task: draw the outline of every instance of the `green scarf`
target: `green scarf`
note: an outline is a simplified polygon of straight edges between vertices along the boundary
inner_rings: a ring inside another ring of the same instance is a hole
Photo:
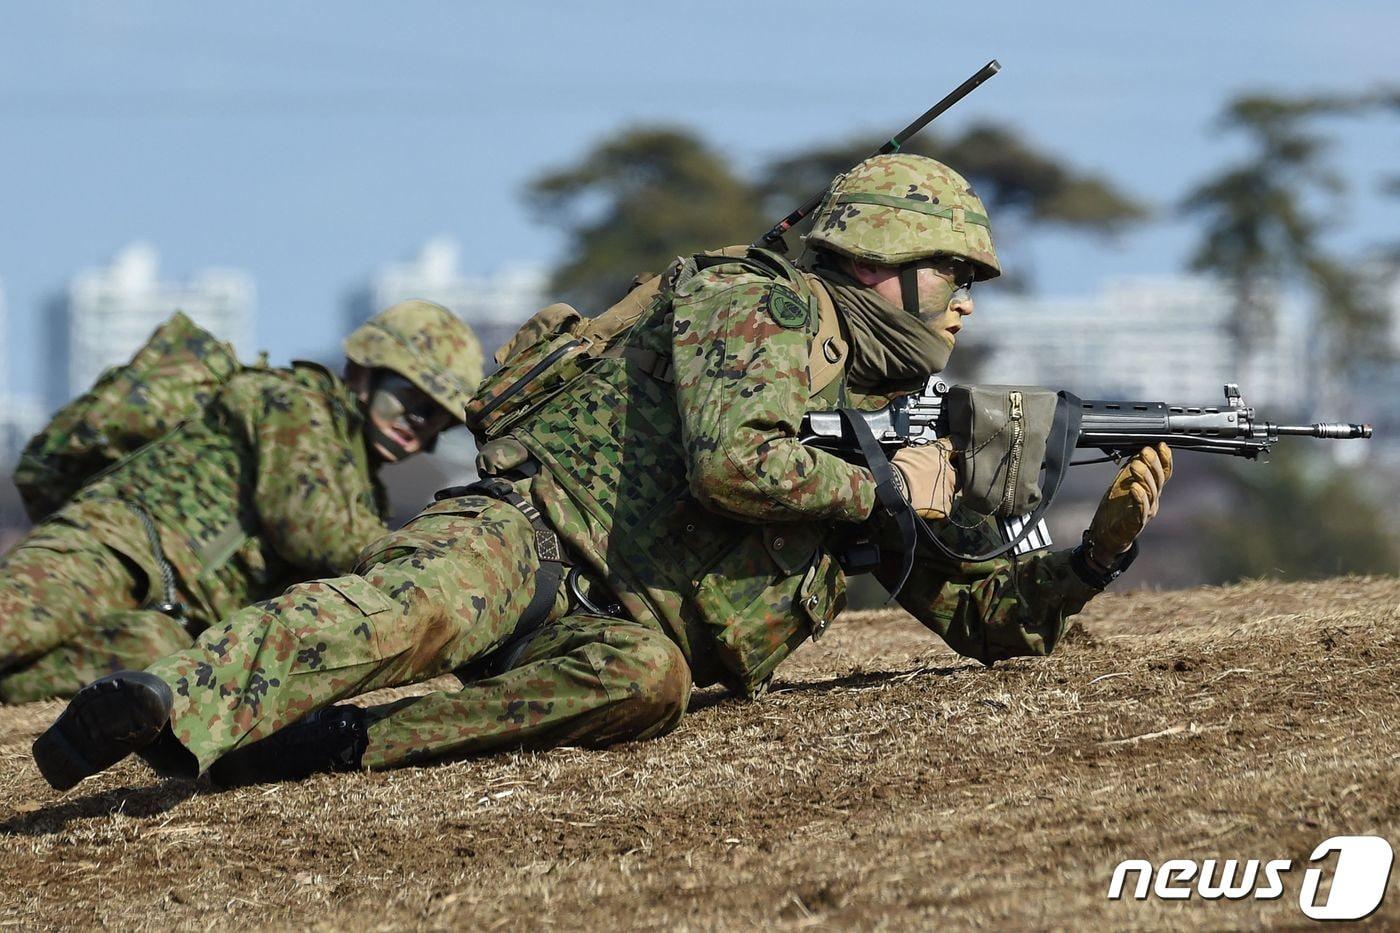
[[[888,302],[840,271],[819,263],[814,269],[828,287],[849,337],[852,351],[847,373],[850,387],[858,391],[883,394],[917,390],[925,384],[929,377],[945,368],[953,347],[945,334],[931,328],[919,318]]]

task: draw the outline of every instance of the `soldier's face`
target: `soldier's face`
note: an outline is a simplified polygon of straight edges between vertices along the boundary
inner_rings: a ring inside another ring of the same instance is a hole
[[[951,344],[965,324],[965,319],[975,310],[970,290],[976,271],[969,262],[953,257],[939,257],[916,264],[916,280],[919,292],[920,318],[933,329],[945,334]],[[888,302],[898,307],[903,307],[903,292],[898,268],[852,262],[852,270],[859,281],[868,286]]]
[[[377,382],[370,396],[367,415],[369,424],[367,434],[372,448],[381,461],[387,463],[397,462],[431,447],[437,435],[451,423],[451,416],[427,395],[406,379],[395,374],[385,372]]]
[[[975,277],[975,268],[964,260],[951,257],[934,259],[917,267],[920,304],[920,317],[933,328],[946,334],[952,343],[974,309],[971,290]]]

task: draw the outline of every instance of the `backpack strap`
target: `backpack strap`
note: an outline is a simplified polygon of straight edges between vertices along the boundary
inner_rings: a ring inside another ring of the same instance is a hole
[[[788,283],[798,294],[806,297],[818,307],[820,324],[814,347],[829,346],[824,355],[813,357],[824,361],[819,380],[813,372],[812,395],[818,394],[842,373],[849,348],[842,339],[834,305],[825,291],[813,285],[804,274],[783,257],[769,251],[752,247],[732,247],[680,258],[659,276],[639,276],[626,297],[603,314],[586,322],[578,334],[593,341],[593,353],[601,357],[625,357],[644,372],[663,382],[673,382],[675,366],[669,353],[637,347],[614,338],[644,317],[647,309],[657,300],[668,300],[674,289],[700,271],[719,265],[736,263],[759,275]]]
[[[818,329],[811,345],[809,365],[811,395],[815,397],[827,388],[830,384],[844,375],[850,349],[849,344],[842,336],[840,324],[834,302],[829,293],[814,277],[809,277],[808,286],[818,307]]]
[[[810,393],[814,398],[844,374],[850,351],[849,343],[843,338],[839,317],[832,297],[816,276],[802,272],[785,257],[768,250],[751,246],[743,257],[744,265],[789,283],[800,296],[806,297],[817,313],[818,328],[812,342],[809,363]]]
[[[618,337],[641,320],[667,284],[665,274],[639,277],[623,299],[595,317],[583,320],[574,332],[577,336],[588,339],[593,346],[602,350],[597,355],[606,356]]]

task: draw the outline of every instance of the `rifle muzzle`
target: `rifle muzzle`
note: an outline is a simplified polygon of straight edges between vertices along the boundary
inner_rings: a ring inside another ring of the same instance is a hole
[[[1289,426],[1277,426],[1272,429],[1278,435],[1307,436],[1330,439],[1341,439],[1372,438],[1373,430],[1371,424],[1335,423],[1316,423],[1311,425]]]

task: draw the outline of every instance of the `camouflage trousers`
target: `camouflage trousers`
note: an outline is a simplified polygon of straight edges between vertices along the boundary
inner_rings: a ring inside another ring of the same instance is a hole
[[[104,523],[108,530],[130,518],[135,547],[117,550],[78,520],[51,519],[36,527],[20,544],[0,558],[0,700],[10,704],[71,695],[94,679],[117,670],[143,667],[164,655],[189,645],[192,639],[181,623],[157,611],[139,609],[148,588],[148,573],[124,552],[148,545],[133,513]]]
[[[508,642],[532,596],[538,567],[532,525],[515,507],[486,497],[466,496],[435,503],[408,524],[367,547],[354,574],[291,586],[279,597],[246,608],[204,632],[193,646],[164,658],[147,668],[171,685],[175,695],[171,726],[176,737],[197,758],[201,772],[226,752],[262,738],[324,706],[372,690],[420,682],[459,669]],[[562,587],[543,627],[508,671],[452,690],[403,699],[371,709],[366,767],[379,768],[500,749],[568,744],[601,745],[664,734],[680,721],[692,688],[690,671],[680,650],[660,629],[616,618],[570,613]]]

